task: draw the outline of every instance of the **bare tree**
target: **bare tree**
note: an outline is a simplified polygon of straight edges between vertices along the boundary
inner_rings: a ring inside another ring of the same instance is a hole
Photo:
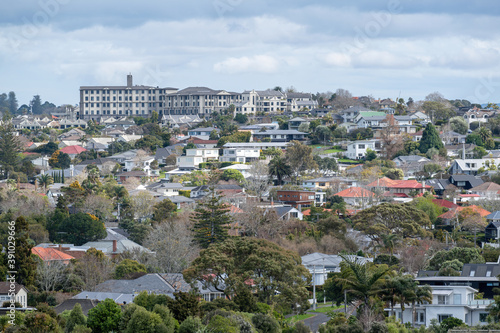
[[[193,242],[193,238],[191,230],[191,223],[189,219],[189,213],[187,212],[177,216],[175,220],[170,220],[155,226],[146,239],[144,243],[145,246],[156,253],[155,259],[155,265],[160,272],[173,273],[178,273],[189,266],[190,262],[197,257],[199,250]]]
[[[39,287],[42,291],[54,291],[58,285],[62,284],[67,280],[67,275],[65,272],[67,266],[63,263],[59,261],[47,262],[40,259],[37,265],[37,283]]]
[[[260,160],[252,163],[249,172],[251,176],[251,180],[247,184],[248,190],[255,192],[260,202],[262,195],[268,190],[269,186],[268,168],[267,164]]]
[[[234,217],[238,222],[242,230],[243,234],[253,237],[271,240],[278,238],[283,230],[284,226],[286,222],[279,219],[273,209],[267,210],[258,207],[256,203],[247,202],[243,208],[244,212]]]
[[[100,251],[90,248],[82,258],[78,259],[73,268],[76,275],[80,277],[84,284],[83,288],[86,290],[93,291],[97,285],[111,278],[114,268],[114,263]]]
[[[400,135],[400,129],[395,119],[394,115],[387,115],[385,121],[384,120],[385,125],[383,129],[381,130],[380,135],[384,157],[386,159],[392,159],[396,153],[404,148],[404,144],[402,135]]]
[[[113,209],[113,203],[111,199],[103,195],[90,195],[86,197],[83,208],[82,207],[82,212],[92,214],[98,216],[103,219],[107,219],[111,216]]]
[[[140,191],[139,193],[131,197],[131,202],[132,210],[134,211],[134,215],[136,219],[144,219],[153,215],[153,207],[156,201],[153,195],[146,191]]]

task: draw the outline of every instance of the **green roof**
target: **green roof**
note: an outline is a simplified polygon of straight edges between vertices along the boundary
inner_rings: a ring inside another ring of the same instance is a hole
[[[382,116],[386,116],[386,114],[385,112],[371,111],[360,111],[358,117],[367,117]]]

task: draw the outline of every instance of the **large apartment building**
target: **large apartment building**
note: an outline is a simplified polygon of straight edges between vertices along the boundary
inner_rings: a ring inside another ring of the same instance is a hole
[[[215,90],[205,87],[190,87],[180,90],[176,88],[164,88],[140,85],[133,85],[132,75],[128,74],[126,86],[80,86],[80,106],[79,118],[86,120],[98,120],[102,118],[130,116],[138,116],[149,117],[154,110],[160,115],[197,115],[201,117],[208,115],[215,111],[227,110],[233,104],[235,114],[252,114],[260,112],[296,111],[303,108],[312,109],[317,105],[311,94],[297,93],[285,93],[273,90],[234,92],[223,90]]]
[[[133,85],[133,79],[130,73],[127,77],[127,86],[80,86],[80,119],[91,120],[97,120],[102,118],[126,116],[138,116],[149,117],[153,111],[157,111],[160,115],[165,106],[165,96],[172,93],[177,92],[177,88],[163,88],[140,85]]]

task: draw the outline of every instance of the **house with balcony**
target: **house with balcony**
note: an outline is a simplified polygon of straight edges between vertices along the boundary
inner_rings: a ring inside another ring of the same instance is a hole
[[[223,155],[219,158],[221,162],[232,162],[247,163],[255,161],[260,158],[260,149],[256,148],[249,148],[242,147],[238,148],[223,148]]]
[[[220,132],[220,129],[213,127],[208,127],[204,128],[198,128],[189,130],[188,133],[189,136],[194,136],[200,138],[209,137],[212,131]]]
[[[384,310],[390,315],[394,315],[399,320],[404,323],[414,323],[419,326],[430,326],[432,319],[436,319],[440,324],[445,319],[451,317],[457,318],[461,320],[466,324],[470,326],[482,325],[487,324],[487,317],[489,313],[488,306],[493,303],[493,300],[488,300],[484,299],[476,300],[473,293],[479,291],[469,286],[449,285],[451,286],[431,286],[432,290],[432,302],[427,302],[415,305],[415,316],[414,318],[412,306],[407,306],[403,312],[400,304],[396,305],[393,310],[389,308]]]
[[[303,124],[309,124],[309,121],[303,118],[297,117],[294,118],[289,120],[288,126],[289,130],[299,130],[300,125]]]
[[[202,163],[212,161],[217,161],[219,158],[219,149],[213,148],[196,148],[192,149],[186,149],[186,155],[180,156],[177,157],[177,165],[179,169],[184,170],[193,170],[199,168],[199,164]]]
[[[341,116],[343,121],[341,122],[346,123],[353,123],[355,119],[360,113],[361,112],[374,112],[364,107],[359,106],[355,106],[343,110],[339,113]],[[385,113],[380,112],[375,112],[378,113],[373,115],[381,115]]]
[[[278,190],[277,195],[278,201],[279,201],[286,205],[290,205],[296,208],[309,207],[314,205],[316,198],[316,193],[313,191],[289,190]]]
[[[267,130],[265,131],[252,133],[252,137],[253,141],[257,141],[270,140],[270,142],[289,142],[293,140],[300,141],[305,140],[306,133],[295,130]]]

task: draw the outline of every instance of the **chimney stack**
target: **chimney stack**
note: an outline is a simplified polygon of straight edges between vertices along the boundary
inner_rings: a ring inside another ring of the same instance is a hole
[[[113,240],[113,253],[116,253],[117,251],[117,240]]]
[[[132,87],[133,85],[133,78],[131,74],[128,74],[127,77],[127,87]]]

